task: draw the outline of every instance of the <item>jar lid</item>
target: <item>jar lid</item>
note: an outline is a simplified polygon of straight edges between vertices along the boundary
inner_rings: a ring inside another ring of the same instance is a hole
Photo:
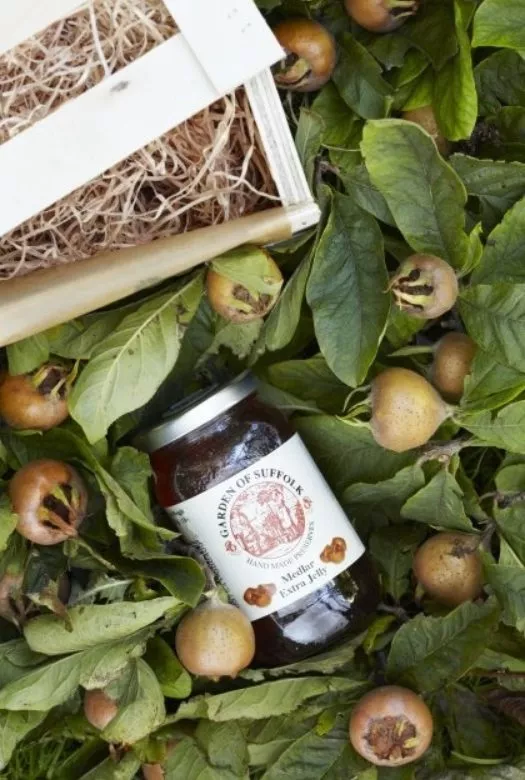
[[[153,452],[178,440],[215,419],[257,391],[257,384],[252,372],[246,371],[227,384],[219,387],[214,386],[206,390],[202,390],[188,397],[170,409],[163,417],[162,422],[150,429],[139,433],[134,439],[134,446],[146,452]]]

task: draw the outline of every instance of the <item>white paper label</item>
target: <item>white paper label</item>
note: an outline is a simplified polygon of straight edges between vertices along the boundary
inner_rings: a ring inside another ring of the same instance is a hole
[[[290,440],[252,466],[200,495],[167,509],[186,539],[195,544],[204,555],[235,601],[252,621],[277,611],[319,589],[354,563],[366,550],[298,435],[294,435]]]

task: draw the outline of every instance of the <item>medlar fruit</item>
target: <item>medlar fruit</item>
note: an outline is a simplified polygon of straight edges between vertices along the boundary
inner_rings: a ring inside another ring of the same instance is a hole
[[[483,572],[482,561],[479,549],[479,537],[471,534],[443,532],[435,535],[422,544],[414,556],[413,569],[416,578],[426,593],[440,603],[450,607],[454,607],[480,596],[483,586]]]
[[[262,281],[267,284],[268,292],[259,292],[247,287],[220,273],[220,259],[218,260],[216,268],[209,268],[207,275],[206,283],[208,299],[213,310],[225,319],[235,323],[245,323],[262,318],[267,315],[276,303],[283,283],[283,277],[279,268],[275,262],[265,250],[259,250],[265,255],[266,270]],[[239,257],[239,268],[245,262]]]
[[[165,780],[165,773],[163,764],[159,763],[153,764],[144,764],[142,767],[142,771],[144,780]],[[171,740],[166,747],[166,758],[172,753],[178,742],[178,740]]]
[[[430,746],[433,734],[433,720],[431,712],[423,700],[411,690],[397,686],[384,686],[371,691],[359,701],[352,712],[349,729],[349,735],[352,746],[363,757],[374,765],[395,767],[410,763],[420,758]]]
[[[418,125],[428,133],[434,141],[439,152],[445,157],[450,151],[450,144],[440,131],[434,111],[431,105],[430,105],[406,111],[402,113],[403,118]]]
[[[423,319],[435,319],[451,309],[456,302],[459,290],[457,277],[451,266],[441,258],[432,255],[420,254],[414,254],[405,260],[391,281],[389,288],[393,292],[395,300],[400,309],[416,317]]]
[[[86,692],[84,699],[84,713],[89,723],[99,730],[103,731],[116,716],[118,712],[118,707],[116,702],[101,689],[94,689]]]
[[[63,422],[68,416],[69,372],[65,367],[57,364],[45,364],[31,374],[13,375],[4,372],[0,378],[0,415],[10,427],[20,430],[36,430],[47,431]]]
[[[419,7],[419,0],[345,0],[345,7],[348,14],[363,28],[376,33],[386,33],[397,29],[411,16],[415,14]]]
[[[29,463],[18,471],[10,481],[8,490],[13,510],[19,517],[17,531],[26,538],[35,543],[46,546],[57,544],[77,535],[77,530],[86,515],[88,495],[83,482],[75,469],[63,462],[51,460],[38,460]]]
[[[298,18],[281,22],[272,30],[288,55],[274,70],[275,81],[278,87],[298,92],[308,92],[317,90],[330,79],[336,64],[336,48],[334,39],[327,29],[317,22],[307,19]]]
[[[459,402],[463,394],[465,378],[470,373],[472,364],[476,351],[476,344],[468,335],[458,332],[450,332],[441,339],[437,344],[434,351],[434,358],[430,373],[430,377],[433,384],[447,401],[454,403]]]
[[[397,367],[386,369],[373,379],[371,393],[371,403],[372,407],[371,430],[376,442],[386,449],[398,452],[403,452],[425,444],[433,435],[446,418],[450,416],[450,409],[429,382],[423,377],[408,369]]]
[[[182,664],[190,673],[217,679],[224,676],[234,678],[252,662],[255,652],[255,635],[252,625],[246,616],[235,606],[222,603],[217,597],[212,597],[185,616],[177,627],[176,636],[176,652]]]

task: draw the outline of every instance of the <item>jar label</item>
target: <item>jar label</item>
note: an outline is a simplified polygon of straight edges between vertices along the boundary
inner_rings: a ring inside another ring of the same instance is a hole
[[[282,609],[317,590],[335,578],[364,554],[365,548],[297,433],[273,452],[231,478],[193,498],[167,509],[186,539],[198,548],[238,605],[252,621]]]

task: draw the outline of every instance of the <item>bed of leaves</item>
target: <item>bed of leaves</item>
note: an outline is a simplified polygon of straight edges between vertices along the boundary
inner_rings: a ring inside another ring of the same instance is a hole
[[[304,167],[323,212],[320,228],[274,251],[287,280],[280,302],[265,322],[232,326],[209,310],[201,272],[107,311],[95,313],[7,348],[5,357],[12,373],[32,371],[51,355],[78,362],[80,371],[70,401],[71,419],[48,434],[0,432],[3,480],[28,461],[45,456],[67,460],[78,468],[90,487],[90,509],[79,538],[52,548],[29,547],[14,530],[16,522],[5,493],[0,498],[0,574],[23,570],[28,620],[21,631],[6,620],[0,624],[0,776],[9,780],[126,780],[140,776],[140,763],[164,758],[167,739],[181,740],[166,764],[169,780],[322,780],[452,780],[470,778],[525,779],[525,60],[525,3],[521,0],[423,0],[419,13],[396,32],[379,37],[351,24],[339,0],[258,0],[272,21],[298,13],[321,19],[337,36],[339,56],[333,79],[319,94],[300,100],[283,97]],[[234,684],[191,679],[173,653],[173,628],[182,613],[198,602],[206,585],[202,568],[180,545],[151,501],[149,460],[130,445],[129,432],[165,405],[212,378],[234,374],[248,364],[260,378],[262,396],[288,412],[377,562],[383,585],[383,602],[367,633],[324,655],[283,669],[246,671]],[[366,425],[345,416],[347,396],[385,366],[401,365],[426,373],[431,345],[449,329],[465,329],[479,346],[457,414],[438,431],[433,451],[393,454],[377,446]],[[352,751],[346,735],[351,707],[364,691],[385,681],[401,683],[424,695],[435,716],[435,737],[431,748],[419,763],[397,770],[372,768]],[[410,569],[415,548],[437,528],[482,533],[490,542],[485,561],[485,598],[450,611],[416,595]],[[458,306],[440,321],[424,324],[395,310],[387,291],[389,273],[413,250],[441,255],[458,271],[461,287]],[[81,709],[82,690],[106,686],[119,700],[119,716],[100,734],[87,724]],[[442,132],[453,144],[453,154],[445,161],[424,130],[399,118],[401,111],[432,104]],[[72,589],[66,615],[56,595],[63,572],[71,573]],[[108,746],[122,743],[134,745],[125,752]]]

